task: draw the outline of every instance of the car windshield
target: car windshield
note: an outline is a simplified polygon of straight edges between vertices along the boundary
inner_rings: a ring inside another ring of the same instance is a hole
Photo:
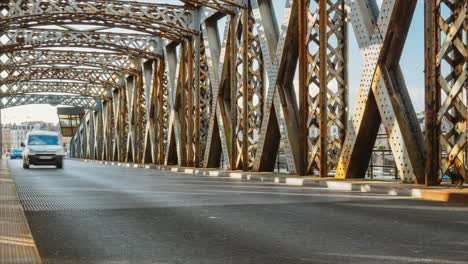
[[[59,140],[57,136],[51,135],[29,135],[28,144],[29,145],[59,145]]]
[[[13,148],[12,153],[22,153],[22,150],[20,149],[14,149]]]

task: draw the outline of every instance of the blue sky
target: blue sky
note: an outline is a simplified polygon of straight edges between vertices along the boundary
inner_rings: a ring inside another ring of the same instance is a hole
[[[418,0],[417,8],[415,12],[401,60],[400,64],[403,71],[408,90],[414,106],[417,112],[424,110],[424,25],[423,0]],[[2,110],[2,123],[30,121],[33,120],[43,120],[49,122],[58,122],[55,107],[47,105],[31,105],[27,106],[16,107]],[[360,76],[363,67],[363,63],[357,43],[354,37],[354,33],[350,25],[349,30],[349,88],[350,112],[354,111],[354,103],[356,99]],[[278,16],[281,16],[284,0],[273,0]],[[146,2],[156,2],[153,0],[146,0]],[[382,0],[377,0],[379,6]],[[178,2],[169,0],[168,2]],[[282,19],[278,18],[279,22]]]

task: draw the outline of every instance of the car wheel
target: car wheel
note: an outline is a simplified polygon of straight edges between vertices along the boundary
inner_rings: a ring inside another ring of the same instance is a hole
[[[59,160],[56,165],[57,170],[58,169],[62,169],[63,167],[63,161],[61,160]]]
[[[23,168],[25,169],[29,169],[30,168],[28,164],[24,163],[23,164]]]

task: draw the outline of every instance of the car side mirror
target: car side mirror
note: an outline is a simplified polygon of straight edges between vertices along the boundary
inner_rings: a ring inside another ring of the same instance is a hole
[[[20,147],[25,147],[25,145],[22,141],[20,145],[22,146]]]

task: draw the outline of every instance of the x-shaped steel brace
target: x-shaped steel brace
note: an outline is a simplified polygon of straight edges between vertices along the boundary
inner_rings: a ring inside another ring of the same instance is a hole
[[[352,117],[352,121],[348,128],[343,150],[336,171],[336,178],[351,178],[364,177],[381,122],[383,123],[398,170],[402,180],[419,182],[423,181],[424,167],[422,134],[398,64],[416,3],[416,0],[384,0],[380,12],[370,9],[375,6],[375,0],[358,1],[354,0],[348,0],[351,10],[351,19],[365,62],[359,89],[357,105]]]

